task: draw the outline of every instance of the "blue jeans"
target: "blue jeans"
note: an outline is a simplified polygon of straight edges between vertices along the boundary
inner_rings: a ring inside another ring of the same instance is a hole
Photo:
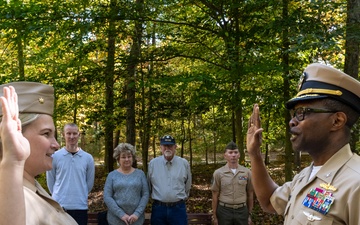
[[[173,206],[166,206],[154,203],[152,206],[151,219],[151,225],[187,225],[188,223],[187,219],[186,206],[184,202],[183,202]]]

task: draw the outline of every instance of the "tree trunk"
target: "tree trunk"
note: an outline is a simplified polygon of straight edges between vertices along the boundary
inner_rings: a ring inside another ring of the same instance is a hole
[[[104,123],[105,131],[105,165],[107,172],[111,172],[114,168],[113,169],[114,164],[113,155],[113,140],[114,124],[113,120],[114,102],[114,76],[115,54],[115,38],[116,34],[115,29],[115,22],[114,18],[117,14],[116,5],[117,0],[111,0],[110,4],[111,6],[111,12],[109,21],[108,40],[108,49],[107,64],[105,74],[105,119]]]
[[[142,103],[140,115],[140,125],[141,129],[139,133],[140,133],[141,140],[142,156],[143,168],[144,172],[147,172],[148,155],[148,151],[150,143],[151,121],[152,121],[151,114],[152,109],[152,105],[151,86],[147,92],[145,89],[145,84],[142,88]],[[152,66],[150,63],[149,77],[151,76],[152,72]],[[144,78],[144,76],[142,76],[143,83],[145,83]]]
[[[217,159],[216,161],[217,149],[217,133],[215,129],[213,131],[213,161],[214,167],[216,167]],[[213,123],[216,124],[216,119],[214,107],[213,106],[211,112],[212,110],[213,119]]]
[[[345,52],[345,59],[344,72],[353,77],[358,79],[359,69],[359,57],[360,37],[359,33],[360,29],[360,0],[347,0],[347,7],[346,35]],[[352,132],[351,141],[350,143],[352,150],[356,150],[356,144],[359,140],[359,127],[360,123],[358,120],[358,126],[354,126]]]
[[[113,148],[115,149],[119,144],[120,138],[120,134],[121,134],[119,129],[118,129],[115,131],[114,144]]]
[[[290,87],[289,76],[289,56],[288,52],[290,44],[289,43],[289,26],[284,26],[282,34],[282,55],[283,77],[283,89],[284,103],[290,99],[290,95],[289,91]],[[292,165],[294,160],[292,147],[290,141],[290,136],[288,123],[290,119],[289,113],[284,109],[284,123],[286,128],[285,131],[285,165],[284,169],[285,175],[285,180],[288,181],[292,179]],[[288,8],[289,0],[283,0],[282,3],[283,4],[282,17],[283,21],[287,21],[288,15]]]
[[[240,100],[239,102],[235,113],[236,117],[236,132],[238,149],[240,154],[239,163],[244,166],[245,160],[244,142],[242,125],[243,124],[243,120],[242,105]]]
[[[193,164],[193,157],[192,146],[192,142],[191,123],[192,119],[191,121],[191,115],[189,115],[188,126],[188,134],[189,146],[190,164],[190,168],[192,168]]]
[[[25,81],[24,62],[25,61],[23,49],[23,36],[21,31],[22,29],[21,21],[19,21],[18,26],[16,30],[17,34],[16,43],[17,41],[17,53],[19,72],[19,77],[21,81]]]
[[[140,57],[141,53],[142,29],[143,31],[141,20],[135,20],[134,33],[132,37],[132,42],[133,42],[131,46],[129,59],[127,64],[126,91],[127,101],[126,130],[126,141],[131,144],[135,146],[136,137],[135,116],[136,116],[135,111],[135,105],[136,83],[136,72]],[[142,15],[143,0],[136,0],[135,5],[136,3],[136,9],[138,15]]]

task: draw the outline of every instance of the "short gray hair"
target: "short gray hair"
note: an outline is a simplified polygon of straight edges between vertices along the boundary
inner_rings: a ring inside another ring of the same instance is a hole
[[[114,149],[113,158],[117,160],[118,160],[120,156],[121,153],[131,153],[132,157],[135,158],[135,150],[134,146],[128,143],[121,143]]]

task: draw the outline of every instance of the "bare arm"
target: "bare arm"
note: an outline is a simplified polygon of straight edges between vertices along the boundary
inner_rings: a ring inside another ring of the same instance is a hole
[[[217,209],[219,193],[218,191],[212,191],[212,203],[213,219],[213,224],[216,225],[218,224],[217,215],[216,217]]]
[[[260,148],[262,140],[262,133],[263,129],[261,127],[259,106],[255,103],[253,111],[248,124],[247,141],[247,148],[248,154],[250,158],[252,175],[252,181],[255,192],[260,204],[264,211],[273,213],[276,211],[271,204],[270,199],[272,194],[278,186],[271,178],[267,171],[263,161]]]
[[[29,142],[24,137],[21,132],[21,123],[18,117],[18,106],[17,95],[13,87],[4,87],[4,96],[1,97],[1,103],[3,116],[0,125],[0,135],[2,142],[0,169],[0,224],[25,225],[26,221],[25,203],[23,187],[23,176],[25,160],[26,160],[30,153],[30,149]]]
[[[247,190],[247,202],[246,202],[249,214],[248,220],[248,224],[250,225],[253,224],[252,221],[251,214],[253,209],[254,201],[254,191],[252,190]]]
[[[247,206],[249,214],[251,214],[253,209],[254,203],[254,191],[252,190],[248,190],[247,193]]]

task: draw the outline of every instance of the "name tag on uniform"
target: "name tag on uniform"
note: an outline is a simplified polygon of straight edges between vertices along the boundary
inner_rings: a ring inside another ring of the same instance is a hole
[[[325,215],[329,212],[331,206],[334,202],[335,198],[333,197],[333,193],[329,191],[327,191],[321,188],[314,188],[316,189],[311,189],[307,194],[302,204],[307,207],[312,209]]]

